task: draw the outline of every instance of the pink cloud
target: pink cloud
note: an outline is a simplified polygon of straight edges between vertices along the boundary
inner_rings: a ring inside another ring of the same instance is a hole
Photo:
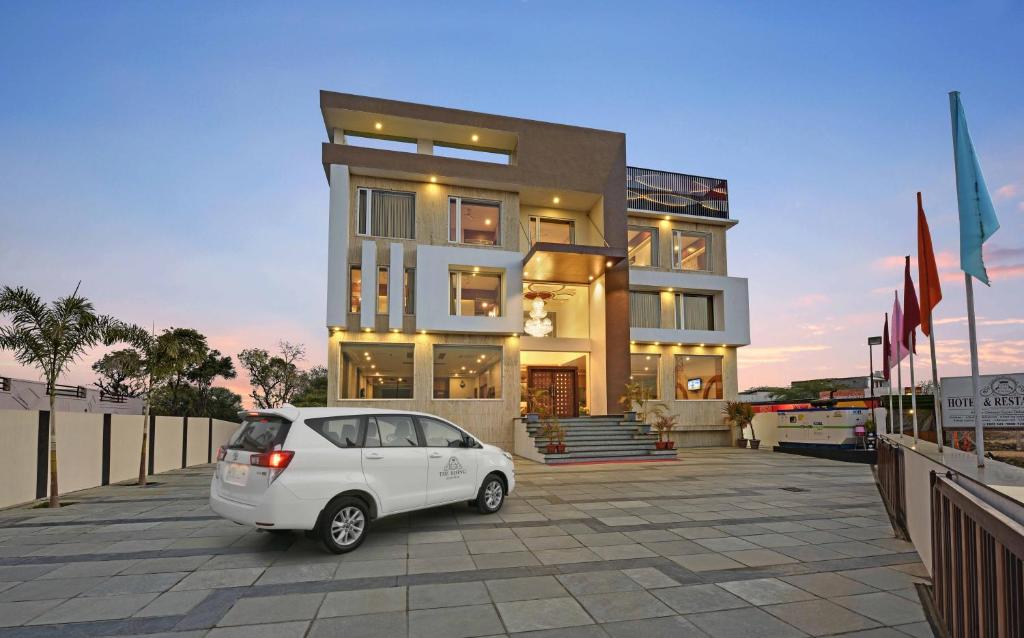
[[[805,307],[815,306],[829,301],[829,296],[821,293],[810,293],[796,298],[793,303],[798,306]]]
[[[998,200],[1008,200],[1017,197],[1020,192],[1020,189],[1018,185],[1014,183],[1010,183],[1002,186],[995,191],[995,198]]]
[[[876,259],[871,266],[877,270],[892,270],[903,269],[905,264],[905,256],[894,255]],[[939,269],[957,267],[959,263],[959,257],[951,251],[940,251],[935,254],[935,260]],[[914,250],[910,256],[912,272],[916,278],[917,271],[916,238],[915,238]]]

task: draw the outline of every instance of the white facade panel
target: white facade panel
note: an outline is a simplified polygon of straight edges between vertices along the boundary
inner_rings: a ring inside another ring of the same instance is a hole
[[[416,330],[494,334],[510,334],[522,332],[523,323],[522,310],[522,264],[523,254],[518,252],[455,246],[418,245],[417,250],[415,291]],[[465,316],[451,316],[450,308],[449,273],[454,268],[477,268],[503,271],[503,311],[501,317]]]
[[[718,345],[741,346],[750,345],[748,281],[743,278],[685,272],[638,269],[630,269],[630,284],[632,289],[645,288],[663,290],[671,288],[676,292],[696,292],[722,295],[724,328],[720,330],[679,330],[671,328],[631,328],[631,340],[645,342],[679,342],[689,344],[705,343]]]
[[[362,283],[360,291],[360,329],[374,329],[377,300],[377,243],[371,239],[366,239],[362,241],[361,252],[361,269]]]
[[[348,308],[347,296],[349,272],[347,261],[349,242],[349,206],[350,184],[348,165],[330,165],[329,221],[328,236],[328,265],[326,323],[328,327],[345,326]]]
[[[404,257],[402,244],[394,242],[390,244],[388,303],[389,317],[388,325],[390,330],[397,330],[402,328],[404,293]]]

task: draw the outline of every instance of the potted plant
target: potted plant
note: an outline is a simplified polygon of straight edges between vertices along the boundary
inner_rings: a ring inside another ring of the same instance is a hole
[[[670,433],[677,424],[677,415],[666,415],[664,406],[658,405],[655,410],[651,410],[655,415],[653,425],[658,434],[658,440],[655,447],[660,450],[671,450],[675,448],[675,442],[670,439]]]
[[[743,434],[744,428],[749,426],[751,430],[751,434],[750,445],[751,449],[758,449],[760,442],[756,437],[752,423],[754,416],[753,407],[748,403],[736,401],[729,401],[723,409],[723,412],[727,420],[732,422],[738,429],[737,441],[737,447],[746,447],[746,440]]]
[[[624,420],[629,421],[636,421],[644,419],[643,413],[645,405],[650,398],[649,390],[641,383],[635,381],[631,381],[625,384],[623,393],[619,400],[620,405],[624,408]]]
[[[537,423],[539,422],[543,412],[549,411],[550,401],[550,396],[548,390],[543,388],[530,388],[527,393],[528,399],[528,410],[526,416],[526,423]]]
[[[547,444],[544,451],[548,454],[561,454],[565,453],[564,436],[564,428],[562,428],[556,419],[545,423],[538,433],[538,437],[547,439]]]

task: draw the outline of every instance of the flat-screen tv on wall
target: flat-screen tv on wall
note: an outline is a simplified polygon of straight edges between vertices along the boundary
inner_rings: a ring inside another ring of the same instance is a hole
[[[697,391],[701,390],[702,386],[702,378],[693,378],[687,380],[687,389],[691,391]]]

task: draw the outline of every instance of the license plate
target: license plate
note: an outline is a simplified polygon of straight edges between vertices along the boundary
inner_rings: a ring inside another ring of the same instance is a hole
[[[232,463],[227,466],[224,479],[226,483],[238,486],[245,486],[249,475],[250,466],[236,463]]]

